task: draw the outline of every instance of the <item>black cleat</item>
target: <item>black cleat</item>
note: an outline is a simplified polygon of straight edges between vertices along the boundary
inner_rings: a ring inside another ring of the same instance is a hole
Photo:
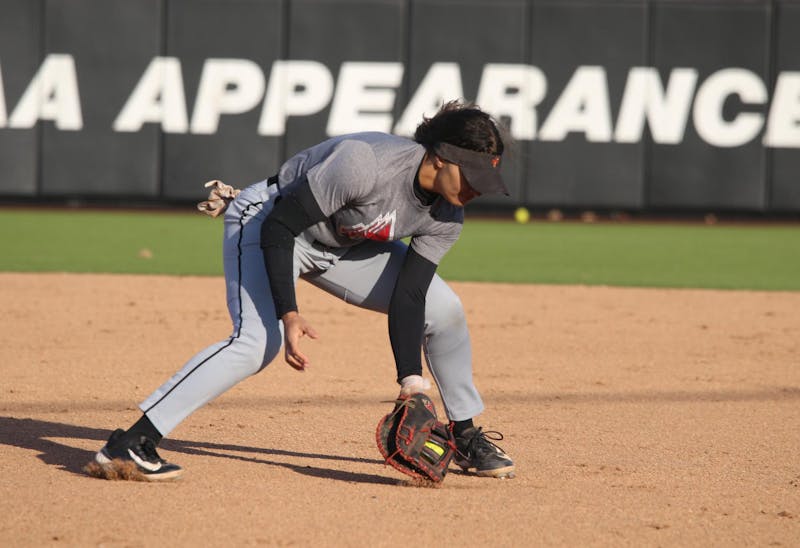
[[[149,481],[161,481],[177,479],[183,471],[180,466],[168,463],[158,455],[155,444],[152,440],[144,436],[126,436],[125,430],[117,429],[111,435],[106,444],[95,456],[95,462],[104,470],[113,474],[122,466],[133,464],[140,477],[135,479],[143,479]]]
[[[457,452],[453,461],[465,471],[474,468],[478,476],[501,478],[513,478],[515,474],[515,466],[510,457],[498,446],[489,439],[499,441],[503,439],[502,433],[490,431],[484,432],[478,427],[472,427],[464,431],[461,435],[456,437]]]

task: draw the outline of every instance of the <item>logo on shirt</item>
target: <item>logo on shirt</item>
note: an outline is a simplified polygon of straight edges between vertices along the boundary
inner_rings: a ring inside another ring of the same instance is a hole
[[[367,239],[377,241],[388,241],[393,240],[395,231],[396,209],[391,212],[386,214],[382,214],[368,224],[360,223],[349,227],[340,225],[339,230],[340,234],[352,239]]]

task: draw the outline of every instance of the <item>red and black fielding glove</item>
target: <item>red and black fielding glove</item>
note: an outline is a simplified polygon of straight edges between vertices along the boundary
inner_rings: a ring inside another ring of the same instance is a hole
[[[382,418],[378,424],[376,432],[377,445],[386,462],[398,470],[414,478],[426,480],[438,483],[444,479],[450,462],[455,454],[456,448],[453,434],[449,426],[438,421],[433,402],[424,393],[418,393],[399,398],[393,411]]]

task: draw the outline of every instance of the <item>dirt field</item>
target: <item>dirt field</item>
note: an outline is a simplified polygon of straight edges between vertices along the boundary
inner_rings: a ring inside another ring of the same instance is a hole
[[[800,546],[800,293],[773,293],[455,284],[468,313],[476,355],[476,382],[488,406],[476,422],[506,435],[500,445],[515,459],[518,471],[515,480],[482,479],[453,470],[439,489],[409,487],[395,470],[383,465],[374,442],[374,426],[397,392],[384,317],[345,305],[302,283],[299,304],[323,337],[305,345],[315,367],[299,374],[280,360],[188,418],[162,445],[162,456],[187,468],[182,480],[166,485],[91,479],[81,471],[114,427],[127,426],[140,415],[135,405],[182,365],[193,352],[229,334],[221,278],[0,274],[0,343],[4,351],[0,379],[0,546],[216,546],[231,545],[320,546],[535,546],[539,545],[688,546]]]

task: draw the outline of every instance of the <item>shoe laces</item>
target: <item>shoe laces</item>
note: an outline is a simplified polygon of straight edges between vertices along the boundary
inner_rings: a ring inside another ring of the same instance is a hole
[[[498,445],[494,442],[504,440],[503,434],[497,431],[483,431],[482,427],[478,427],[476,432],[471,439],[467,447],[467,455],[461,455],[467,458],[472,455],[491,453],[505,455],[505,451]]]
[[[141,444],[139,446],[141,452],[146,459],[151,462],[165,462],[158,454],[156,450],[156,446],[154,442],[150,439],[143,436]]]

